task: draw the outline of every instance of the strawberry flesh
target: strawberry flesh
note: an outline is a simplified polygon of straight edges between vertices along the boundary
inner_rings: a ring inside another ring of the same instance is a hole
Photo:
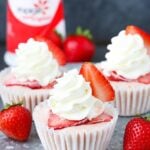
[[[103,101],[110,101],[114,100],[115,94],[115,93],[112,87],[109,82],[100,71],[96,68],[94,64],[90,63],[85,63],[81,66],[80,73],[81,74],[82,74],[86,81],[90,82],[90,83],[92,90],[92,94],[96,97]]]
[[[60,34],[58,33],[56,32],[58,31],[50,31],[52,32],[48,32],[50,33],[43,36],[44,37],[45,37],[52,41],[54,43],[60,48],[64,47],[63,46],[62,38]]]
[[[124,78],[124,77],[119,75],[114,71],[112,71],[110,75],[109,77],[108,75],[108,79],[111,81],[122,81],[129,82],[131,80]]]
[[[46,42],[49,48],[49,49],[52,53],[55,59],[58,61],[59,65],[65,65],[67,63],[67,59],[65,54],[62,49],[57,46],[57,45],[47,38],[41,37],[36,37],[35,40],[43,42]]]
[[[138,82],[146,84],[150,84],[150,73],[147,74],[138,78]]]
[[[110,76],[106,77],[109,79],[107,80],[114,81],[131,82],[137,82],[145,84],[150,84],[150,73],[147,74],[139,77],[138,79],[128,79],[121,76],[116,73],[117,72],[112,71]]]
[[[94,124],[98,123],[107,122],[111,121],[112,117],[113,116],[108,115],[105,113],[101,114],[97,117],[92,119],[93,120],[90,120],[87,118],[77,121],[78,120],[70,120],[62,118],[55,114],[51,111],[50,110],[48,122],[48,127],[51,128],[55,129],[55,130],[64,128],[74,126],[76,126],[88,124]]]
[[[62,118],[57,115],[53,113],[51,112],[53,111],[50,111],[49,115],[48,124],[49,129],[50,128],[57,129],[61,129],[67,127],[80,125],[85,123],[89,120],[85,118],[85,119],[79,121],[73,120],[69,120]]]
[[[88,124],[94,124],[98,123],[107,122],[111,121],[111,120],[113,117],[105,113],[103,113],[101,114],[95,118],[94,118],[87,123]]]
[[[127,26],[125,30],[126,32],[126,34],[139,34],[142,38],[144,41],[145,47],[147,48],[148,52],[149,55],[150,53],[150,34],[146,32],[140,28],[136,26],[132,25],[128,25],[130,26]]]
[[[20,86],[27,87],[31,89],[42,89],[40,88],[44,89],[48,89],[53,88],[56,83],[56,80],[53,81],[46,86],[42,86],[38,83],[39,82],[35,80],[31,81],[27,80],[28,81],[19,81],[15,78],[17,77],[12,77],[6,81],[5,82],[4,84],[7,86]]]

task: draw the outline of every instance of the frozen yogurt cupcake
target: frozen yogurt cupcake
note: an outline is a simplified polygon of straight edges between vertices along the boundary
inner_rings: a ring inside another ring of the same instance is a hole
[[[55,59],[54,58],[46,43],[44,42],[35,41],[34,39],[30,39],[25,43],[21,43],[18,45],[18,49],[16,51],[16,66],[14,67],[8,68],[1,71],[0,76],[0,89],[1,97],[3,101],[4,104],[9,103],[13,101],[14,102],[23,101],[24,106],[31,110],[32,111],[35,105],[47,98],[48,98],[49,94],[49,90],[53,87],[56,82],[56,78],[58,78],[61,74],[59,69],[59,65]]]
[[[126,28],[127,29],[122,31],[116,36],[111,39],[111,44],[108,45],[107,48],[109,51],[106,55],[106,60],[98,64],[97,67],[102,70],[105,75],[110,81],[115,91],[116,97],[115,101],[113,103],[114,106],[117,107],[121,116],[131,116],[145,113],[149,111],[150,111],[150,35],[139,28],[135,26],[129,26]]]
[[[45,149],[46,150],[86,150],[105,150],[108,146],[114,130],[118,116],[118,114],[115,108],[106,101],[112,101],[114,97],[114,91],[109,83],[102,74],[98,71],[94,65],[90,63],[83,64],[79,75],[78,70],[72,70],[64,74],[61,78],[57,79],[57,84],[55,84],[53,90],[51,90],[51,97],[43,102],[36,106],[33,112],[33,116],[38,134]],[[99,90],[100,94],[96,95]],[[99,99],[100,96],[103,99]],[[92,78],[95,77],[95,79]]]

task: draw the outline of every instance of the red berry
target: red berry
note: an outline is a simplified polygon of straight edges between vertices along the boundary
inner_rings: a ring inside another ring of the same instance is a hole
[[[121,81],[126,82],[133,81],[135,80],[124,78],[124,77],[119,75],[114,71],[112,71],[110,75],[111,76],[106,77],[109,79],[107,80],[114,81]]]
[[[38,81],[35,80],[31,81],[30,80],[24,81],[20,81],[16,79],[17,78],[13,76],[11,77],[3,83],[7,86],[20,86],[27,87],[31,89],[39,89],[43,88],[48,89],[53,88],[56,83],[56,80],[52,81],[52,82],[45,86],[41,86],[38,82]]]
[[[113,117],[105,113],[103,113],[101,114],[95,118],[91,118],[93,119],[89,121],[88,124],[94,124],[102,122],[107,122],[111,121],[111,120]]]
[[[145,46],[148,50],[148,54],[150,54],[150,34],[146,32],[140,28],[136,26],[132,25],[130,25],[126,27],[126,34],[139,34],[142,38],[144,41]]]
[[[32,123],[32,118],[31,113],[27,109],[22,106],[18,105],[13,105],[15,106],[10,106],[9,108],[5,109],[0,112],[0,130],[9,137],[16,140],[21,141],[26,141],[28,138],[30,134]]]
[[[82,30],[79,26],[76,31],[76,34],[71,35],[66,38],[64,42],[64,50],[66,54],[68,62],[69,60],[69,62],[73,62],[90,61],[91,60],[95,52],[95,45],[92,40],[91,41],[92,36],[89,30]]]
[[[57,115],[52,113],[52,111],[50,111],[48,122],[48,127],[50,128],[57,129],[61,129],[66,127],[77,126],[85,124],[94,124],[102,122],[107,122],[111,120],[112,118],[112,116],[105,114],[106,113],[101,114],[95,118],[94,118],[91,120],[90,120],[87,118],[85,118],[81,120],[70,120],[63,118],[62,118]]]
[[[58,61],[59,65],[65,65],[67,61],[66,58],[65,54],[62,49],[61,49],[55,44],[50,40],[46,38],[42,37],[36,37],[35,40],[39,41],[46,42],[49,48],[49,49],[52,53],[56,60]]]
[[[138,78],[138,82],[146,84],[150,84],[150,73],[147,74]]]
[[[61,129],[67,127],[80,125],[85,123],[89,120],[86,118],[84,119],[79,121],[77,120],[70,120],[63,118],[62,118],[57,115],[52,113],[52,111],[50,111],[48,122],[48,127],[50,128],[57,129]]]
[[[146,120],[142,118],[135,118],[131,120],[130,120],[127,125],[125,131],[124,138],[123,149],[126,150],[150,150],[150,121]]]
[[[85,63],[81,66],[80,73],[81,74],[82,74],[86,81],[90,82],[90,84],[92,88],[93,95],[103,101],[110,101],[114,100],[115,94],[115,93],[112,87],[109,82],[100,71],[96,68],[94,64],[90,63]]]
[[[62,46],[63,44],[61,35],[56,31],[52,31],[46,36],[44,36],[50,40],[56,45],[60,48],[62,48]]]

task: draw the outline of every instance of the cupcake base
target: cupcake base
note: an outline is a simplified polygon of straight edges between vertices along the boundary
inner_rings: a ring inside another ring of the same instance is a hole
[[[13,102],[17,103],[21,101],[22,103],[23,101],[23,106],[24,106],[32,112],[34,108],[36,105],[49,97],[49,90],[51,89],[31,89],[27,87],[19,86],[5,86],[3,83],[4,80],[9,73],[11,69],[7,68],[2,71],[1,70],[0,77],[0,94],[4,105],[8,103],[12,103]]]
[[[133,82],[120,82],[110,81],[110,82],[113,87],[115,91],[115,95],[116,97],[114,102],[112,102],[113,106],[117,108],[120,116],[133,116],[145,113],[150,111],[150,84],[145,84]]]
[[[107,147],[109,143],[113,133],[116,123],[118,116],[116,109],[109,105],[107,109],[108,111],[107,113],[113,116],[113,119],[109,122],[100,123],[89,125],[83,125],[72,127],[70,127],[58,130],[49,129],[47,125],[48,115],[49,111],[48,102],[47,100],[35,107],[33,114],[33,119],[34,119],[37,131],[45,150],[67,150],[65,149],[72,150],[105,150]]]

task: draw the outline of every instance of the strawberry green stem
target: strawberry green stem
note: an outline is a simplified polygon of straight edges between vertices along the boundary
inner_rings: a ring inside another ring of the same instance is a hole
[[[148,116],[144,116],[144,120],[145,119],[148,121],[150,121],[150,115],[146,115]]]
[[[79,27],[76,28],[76,35],[82,35],[86,37],[91,40],[93,39],[93,37],[89,29],[84,29],[79,26]]]
[[[9,104],[7,104],[5,105],[3,110],[9,109],[10,107],[15,106],[22,106],[23,104],[23,102],[21,101],[17,103],[13,102]]]

